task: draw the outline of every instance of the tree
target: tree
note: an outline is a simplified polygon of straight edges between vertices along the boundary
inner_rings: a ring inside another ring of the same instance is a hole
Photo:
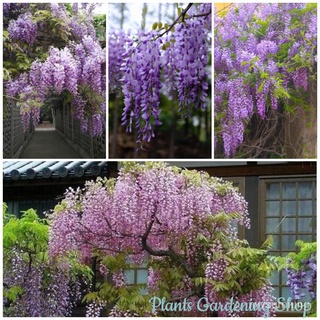
[[[204,4],[190,4],[183,9],[177,5],[178,15],[173,22],[165,22],[158,21],[154,23],[151,30],[138,30],[134,33],[124,30],[116,31],[111,29],[109,36],[109,93],[123,99],[123,108],[121,122],[128,133],[134,133],[138,146],[144,148],[155,136],[155,128],[165,122],[172,112],[177,109],[183,118],[191,117],[197,109],[204,111],[211,106],[208,97],[210,78],[210,58],[211,52],[210,48],[211,36],[211,3]],[[163,95],[169,100],[168,107],[169,111],[165,115],[163,111],[165,105]],[[147,12],[147,6],[143,7],[143,18]],[[173,126],[177,127],[176,121],[173,121]]]
[[[3,207],[4,218],[3,235],[3,275],[4,315],[18,317],[39,317],[66,316],[71,315],[72,308],[82,294],[81,281],[85,279],[90,279],[91,273],[91,269],[83,265],[78,264],[75,259],[69,257],[68,261],[64,260],[56,263],[49,259],[48,247],[49,227],[45,219],[39,219],[37,213],[32,209],[25,211],[20,219],[8,213],[6,204]]]
[[[5,3],[4,8],[4,82],[6,98],[15,101],[21,112],[24,127],[28,127],[31,118],[35,124],[39,121],[40,109],[48,97],[56,97],[60,99],[60,103],[69,106],[72,110],[73,116],[80,121],[81,130],[95,136],[101,135],[105,127],[105,119],[106,53],[100,42],[101,38],[101,30],[105,29],[105,17],[94,18],[95,4],[79,6],[75,4],[19,4]],[[98,36],[95,30],[97,26]]]
[[[224,304],[230,299],[241,301],[265,302],[266,306],[255,313],[259,315],[268,315],[273,313],[273,300],[268,283],[268,279],[272,267],[266,255],[266,249],[270,244],[268,240],[261,249],[251,248],[245,240],[238,239],[235,223],[241,224],[248,228],[250,224],[246,202],[231,184],[210,176],[203,172],[191,171],[169,166],[163,163],[154,163],[150,162],[143,165],[135,163],[124,163],[117,179],[110,179],[87,182],[84,189],[68,190],[63,201],[56,207],[51,219],[50,239],[49,243],[51,260],[66,257],[73,251],[83,264],[98,265],[97,269],[103,275],[104,281],[96,282],[85,299],[89,304],[88,315],[98,315],[108,305],[113,304],[111,315],[119,316],[130,315],[162,315],[168,312],[177,316],[178,306],[174,304],[186,302],[192,306],[191,310],[180,309],[182,315],[213,315],[217,311],[219,315],[243,314],[233,310],[210,310],[204,306],[220,302]],[[125,270],[145,264],[149,268],[147,284],[127,285],[125,277]],[[165,309],[157,310],[149,301],[157,296],[169,303]],[[140,293],[145,286],[148,294]]]
[[[317,46],[317,4],[271,4],[233,4],[224,12],[218,12],[215,16],[215,61],[214,65],[215,75],[215,122],[216,156],[223,157],[263,158],[274,157],[285,157],[288,144],[283,138],[284,120],[289,114],[296,118],[306,116],[312,107],[310,101],[310,88],[316,80]]]

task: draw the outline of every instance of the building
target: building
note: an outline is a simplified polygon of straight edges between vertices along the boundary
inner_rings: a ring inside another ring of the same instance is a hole
[[[248,203],[249,214],[251,221],[251,229],[247,230],[239,229],[239,236],[247,239],[252,247],[259,247],[270,234],[274,240],[274,246],[270,251],[270,255],[286,256],[288,252],[295,251],[295,241],[299,239],[307,242],[316,241],[316,162],[282,161],[275,162],[207,161],[205,162],[169,162],[172,165],[205,171],[211,175],[221,177],[232,182],[244,196]],[[40,212],[52,209],[57,202],[61,199],[65,190],[70,186],[75,187],[84,185],[85,180],[94,180],[97,176],[116,177],[119,164],[115,162],[83,161],[34,161],[26,162],[4,161],[4,200],[9,206],[9,212],[17,214],[21,211],[32,207]],[[275,290],[274,295],[278,297],[289,297],[290,291],[287,285],[285,272],[275,272],[271,280]],[[147,276],[147,271],[144,267],[140,269],[127,271],[127,276],[132,283],[143,281]]]
[[[56,204],[61,201],[66,190],[70,187],[76,188],[84,186],[85,181],[90,180],[95,180],[98,176],[105,177],[110,177],[116,175],[117,166],[115,162],[99,161],[3,161],[3,200],[7,203],[9,212],[19,216],[22,211],[32,208],[36,210],[40,216],[46,211],[53,209]]]
[[[207,171],[210,175],[221,177],[232,182],[244,196],[248,202],[251,225],[251,230],[239,230],[239,235],[247,239],[252,247],[259,247],[266,239],[268,235],[272,235],[274,242],[270,255],[286,256],[288,252],[295,251],[295,241],[299,239],[308,242],[316,242],[316,162],[262,162],[242,162],[238,161],[224,162],[213,161],[200,163],[196,162],[189,162],[179,163],[184,167]],[[286,284],[287,280],[284,272],[275,272],[271,281],[275,289],[274,295],[278,297],[289,297],[291,291]]]

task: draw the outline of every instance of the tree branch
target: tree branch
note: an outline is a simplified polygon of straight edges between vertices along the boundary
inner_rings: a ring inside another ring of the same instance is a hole
[[[192,15],[192,18],[205,17],[206,18],[213,12],[211,10],[206,13],[196,15]]]
[[[185,16],[188,10],[192,7],[193,3],[189,3],[188,5],[175,20],[170,26],[169,28],[162,33],[158,35],[155,39],[157,39],[161,37],[172,30],[174,26],[179,22],[181,18],[181,22],[183,22],[185,18]]]
[[[155,220],[155,216],[154,214],[144,234],[141,238],[142,244],[142,248],[151,255],[161,257],[168,257],[183,267],[189,277],[192,278],[196,277],[196,273],[193,267],[191,267],[183,257],[175,252],[174,252],[172,248],[168,248],[171,250],[155,250],[148,245],[147,242],[148,237],[150,233]]]

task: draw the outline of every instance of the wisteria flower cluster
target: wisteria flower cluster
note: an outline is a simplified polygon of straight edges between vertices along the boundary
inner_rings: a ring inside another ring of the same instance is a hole
[[[303,300],[311,301],[311,309],[307,311],[310,316],[317,313],[316,312],[317,284],[317,242],[305,242],[301,240],[297,240],[295,243],[297,250],[289,253],[284,257],[277,257],[276,262],[279,270],[285,270],[287,275],[287,281],[286,285],[290,287],[291,298],[296,301]]]
[[[117,179],[91,181],[87,183],[84,189],[68,189],[61,204],[56,207],[51,219],[50,239],[49,243],[51,260],[67,256],[71,252],[76,252],[81,262],[90,265],[94,256],[101,258],[99,269],[113,284],[107,284],[95,295],[88,295],[93,299],[88,310],[90,315],[102,312],[100,301],[115,302],[125,300],[126,280],[123,274],[123,269],[130,268],[130,265],[146,263],[149,267],[147,290],[151,296],[164,291],[174,299],[178,295],[193,292],[189,297],[201,297],[205,294],[210,301],[224,301],[232,291],[229,287],[245,286],[247,290],[245,294],[260,298],[263,293],[271,299],[270,289],[267,285],[266,267],[258,271],[257,266],[261,265],[264,256],[261,251],[252,248],[238,240],[233,226],[236,221],[249,229],[250,225],[246,201],[230,184],[201,172],[191,171],[169,166],[163,163],[149,163],[144,165],[135,163],[124,163]],[[145,314],[146,310],[135,309],[131,311],[118,305],[111,314],[118,315],[134,312]],[[239,272],[240,276],[252,265],[252,272],[249,278],[244,275],[241,284],[235,275]],[[139,289],[129,285],[132,294],[139,294]],[[227,279],[228,283],[222,292],[219,284]],[[245,299],[246,295],[238,293],[237,299]],[[239,260],[244,269],[237,271]],[[121,293],[117,301],[117,289]],[[113,295],[106,295],[109,289]],[[142,301],[135,296],[134,301]]]
[[[160,79],[161,71],[161,60],[160,47],[161,39],[153,40],[155,33],[151,33],[141,37],[141,41],[136,48],[128,49],[132,51],[121,69],[124,75],[123,80],[124,107],[122,119],[123,125],[127,127],[130,132],[132,131],[132,125],[133,121],[139,130],[138,135],[141,139],[149,142],[154,136],[152,118],[155,125],[160,125],[159,117],[160,113],[159,107],[160,99],[160,90],[162,86]],[[139,139],[138,143],[142,142]]]
[[[26,13],[21,15],[20,15],[18,19],[14,21],[10,21],[9,28],[8,26],[8,30],[10,37],[14,40],[20,40],[25,42],[31,46],[34,42],[36,38],[38,29],[36,23],[33,22],[31,18],[31,14],[30,13]]]
[[[117,91],[121,90],[120,82],[123,76],[123,73],[121,69],[124,57],[130,57],[126,53],[129,47],[133,46],[133,42],[130,38],[130,34],[123,31],[111,31],[108,36],[108,55],[109,87],[110,92],[114,92],[117,93]]]
[[[71,264],[65,261],[57,264],[57,261],[48,261],[48,230],[49,226],[41,221],[36,214],[34,210],[30,209],[19,219],[8,215],[4,209],[6,221],[4,225],[4,252],[3,256],[4,270],[3,274],[4,294],[4,315],[14,317],[59,317],[70,316],[72,309],[83,293],[83,289],[80,284],[80,276],[72,274],[71,269]]]
[[[106,305],[106,302],[97,300],[99,301],[94,301],[86,306],[86,317],[99,317],[101,312]]]
[[[106,51],[97,39],[93,25],[93,14],[94,4],[79,6],[75,3],[72,7],[74,15],[71,15],[64,4],[50,4],[42,12],[48,12],[49,17],[47,20],[35,22],[40,12],[34,10],[31,5],[20,9],[27,12],[20,15],[17,20],[11,20],[8,28],[10,41],[18,39],[29,44],[33,43],[40,48],[42,44],[39,33],[52,18],[60,28],[61,38],[67,45],[63,47],[50,47],[47,55],[34,60],[35,53],[30,54],[30,59],[34,59],[31,64],[28,72],[23,73],[5,83],[7,98],[16,100],[22,115],[24,128],[28,127],[31,117],[35,123],[39,120],[40,108],[48,96],[53,95],[62,97],[68,93],[68,100],[72,109],[73,116],[80,121],[80,126],[83,132],[88,132],[93,136],[100,136],[105,128],[106,101],[105,97],[106,87]]]
[[[174,70],[180,70],[176,75],[176,84],[178,91],[178,98],[181,108],[185,108],[189,109],[192,104],[203,109],[206,107],[206,100],[208,85],[207,81],[208,77],[208,73],[206,69],[208,62],[207,34],[205,31],[204,33],[206,21],[205,19],[199,19],[195,21],[188,20],[185,24],[179,24],[176,29],[177,35],[175,38],[176,41],[174,45],[175,50],[174,55],[175,60],[173,66],[171,63],[170,68],[174,67]],[[185,113],[188,114],[189,110]]]
[[[122,91],[124,98],[124,108],[122,116],[122,125],[126,126],[128,132],[132,132],[132,126],[137,127],[137,143],[141,144],[144,141],[150,141],[154,134],[154,127],[162,124],[159,119],[160,111],[160,96],[163,92],[173,99],[178,99],[180,110],[184,116],[189,116],[193,108],[206,108],[208,103],[207,96],[210,70],[208,68],[210,49],[211,15],[211,4],[193,5],[181,15],[181,20],[176,22],[171,26],[162,27],[162,23],[157,23],[153,31],[147,32],[138,32],[134,35],[129,33],[112,31],[109,35],[109,93]]]
[[[288,280],[287,283],[290,287],[292,297],[297,300],[299,300],[306,295],[303,289],[307,289],[308,294],[309,293],[312,300],[316,299],[316,279],[317,271],[316,258],[316,254],[312,254],[310,258],[302,260],[302,265],[300,269],[296,270],[289,266],[287,269]]]
[[[308,89],[308,82],[315,77],[317,31],[316,16],[316,5],[310,4],[234,4],[228,7],[225,13],[217,12],[215,16],[214,62],[215,78],[214,86],[215,90],[214,104],[215,114],[215,131],[217,144],[223,145],[224,157],[234,157],[242,144],[251,119],[256,115],[264,121],[268,120],[268,110],[279,110],[283,108],[289,108],[294,114],[308,103],[304,94]]]
[[[63,269],[47,264],[42,260],[40,264],[33,260],[27,261],[25,258],[26,253],[13,248],[12,263],[11,267],[6,261],[6,267],[4,271],[4,282],[5,286],[13,291],[18,288],[21,288],[17,297],[13,302],[5,298],[5,312],[7,316],[23,317],[47,317],[58,316],[62,317],[71,315],[72,310],[75,301],[78,301],[82,294],[80,286],[75,286],[71,284],[71,279],[70,274]]]
[[[153,246],[158,249],[165,249],[176,243],[175,237],[182,233],[190,232],[197,219],[205,219],[211,214],[217,214],[222,211],[229,215],[239,211],[238,221],[249,227],[249,222],[246,201],[230,186],[226,186],[218,180],[213,180],[205,174],[197,173],[198,185],[189,180],[187,170],[176,174],[173,169],[159,162],[152,169],[137,166],[132,172],[122,169],[118,180],[112,190],[107,190],[102,181],[88,182],[84,190],[71,190],[67,192],[62,208],[54,215],[51,227],[50,248],[51,256],[63,255],[70,250],[78,249],[84,260],[91,259],[92,251],[95,246],[105,248],[105,252],[113,255],[113,250],[133,250],[137,255],[142,254],[140,258],[144,259],[146,253],[140,242],[131,239],[144,236],[148,223],[152,224],[148,241]],[[89,242],[82,245],[82,239],[87,237],[91,234]],[[222,227],[228,232],[229,225]],[[81,209],[81,216],[77,213]],[[132,237],[126,236],[132,233]],[[219,188],[223,189],[223,194]],[[114,237],[114,241],[109,241]]]

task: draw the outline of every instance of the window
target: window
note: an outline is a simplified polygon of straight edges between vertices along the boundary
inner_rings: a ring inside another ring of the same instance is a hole
[[[261,179],[261,201],[260,205],[262,216],[260,223],[261,233],[262,238],[260,240],[262,243],[268,235],[272,235],[274,242],[273,248],[268,252],[272,255],[286,256],[288,252],[295,251],[295,242],[299,239],[307,242],[316,241],[316,182],[315,178],[289,178],[287,179]],[[278,297],[284,297],[286,298],[290,296],[290,289],[286,284],[287,280],[285,271],[279,272],[274,272],[271,281],[275,289],[274,295]]]
[[[127,285],[143,284],[147,284],[148,276],[148,269],[145,263],[143,265],[136,267],[125,269],[124,272],[125,277]],[[146,288],[143,288],[140,290],[141,294],[146,294]]]

